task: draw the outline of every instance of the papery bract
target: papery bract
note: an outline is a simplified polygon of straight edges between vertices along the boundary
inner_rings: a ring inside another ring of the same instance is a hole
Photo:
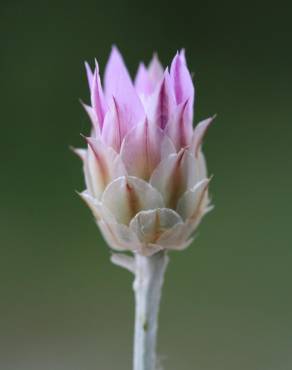
[[[169,69],[164,69],[155,54],[148,67],[140,63],[134,83],[132,81],[118,49],[114,46],[105,69],[104,86],[102,85],[97,62],[93,71],[86,62],[86,71],[90,90],[91,106],[83,104],[92,123],[92,135],[86,138],[88,149],[76,149],[76,153],[82,158],[87,190],[80,194],[92,211],[104,237],[111,248],[122,251],[129,250],[148,256],[164,249],[182,249],[188,246],[192,240],[191,236],[205,214],[211,208],[208,193],[209,181],[204,156],[201,149],[204,134],[214,118],[209,118],[201,122],[193,130],[193,120],[195,93],[193,82],[186,63],[184,51],[176,54]]]

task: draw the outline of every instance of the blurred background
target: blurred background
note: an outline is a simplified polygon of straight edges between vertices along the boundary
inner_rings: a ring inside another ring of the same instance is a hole
[[[168,1],[76,1],[2,0],[0,17],[1,179],[0,205],[0,369],[8,370],[131,370],[133,319],[132,275],[108,262],[110,253],[94,223],[90,213],[74,191],[84,189],[81,162],[69,151],[69,145],[83,145],[80,135],[89,133],[89,122],[77,99],[89,100],[83,62],[97,57],[103,70],[112,43],[119,46],[133,76],[140,60],[148,61],[156,50],[165,66],[179,48],[186,48],[189,67],[193,71],[197,91],[196,122],[217,112],[216,122],[209,132],[204,147],[212,179],[211,194],[216,208],[204,221],[193,245],[183,253],[172,253],[163,294],[160,319],[159,350],[164,370],[288,370],[292,368],[292,314],[291,185],[292,93],[291,8],[280,1],[271,6],[266,2],[212,2],[206,1],[178,2],[172,7]]]

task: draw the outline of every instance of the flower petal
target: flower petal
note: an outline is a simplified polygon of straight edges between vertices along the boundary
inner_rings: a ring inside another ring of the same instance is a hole
[[[90,194],[98,199],[108,184],[110,182],[116,178],[125,175],[126,171],[124,166],[120,158],[115,151],[103,144],[101,140],[99,140],[92,138],[87,138],[88,146],[87,156],[85,161],[84,168],[87,187]]]
[[[201,147],[204,136],[206,133],[210,125],[214,120],[216,116],[215,114],[215,116],[208,118],[198,123],[195,128],[193,134],[192,138],[192,142],[191,149],[195,156],[198,157],[199,152]]]
[[[186,65],[187,65],[186,60],[185,53],[185,49],[181,49],[180,53],[179,54],[183,63]]]
[[[95,218],[105,240],[110,247],[116,250],[130,250],[134,251],[140,248],[140,243],[138,238],[132,230],[128,227],[124,225],[118,224],[112,214],[98,201],[94,198],[86,191],[83,191],[80,195],[83,200],[84,200],[91,210]]]
[[[113,96],[112,102],[108,111],[105,117],[104,126],[102,132],[102,138],[105,143],[112,148],[118,153],[120,152],[121,145],[124,138],[128,131],[130,130],[129,123],[125,118],[125,116],[123,113],[122,108]]]
[[[198,165],[198,177],[200,180],[208,177],[207,173],[207,169],[205,157],[202,151],[200,149],[197,157],[196,157]]]
[[[153,90],[153,85],[149,77],[148,71],[144,64],[145,63],[140,63],[136,76],[135,81],[135,88],[138,93],[138,94],[142,94],[147,95],[151,94]]]
[[[108,223],[103,220],[98,222],[98,226],[99,226],[103,236],[107,243],[111,248],[119,251],[126,250],[130,250],[134,252],[141,248],[140,243],[136,235],[132,232],[128,226],[122,224],[114,223]]]
[[[191,244],[193,240],[190,236],[192,231],[189,225],[180,223],[175,225],[170,229],[164,232],[155,244],[160,246],[160,247],[164,249],[177,250],[181,250],[186,248]]]
[[[187,112],[189,104],[187,100],[186,102],[177,106],[167,124],[165,130],[166,134],[170,137],[175,146],[177,151],[178,151],[182,148],[186,147],[190,145],[193,132],[192,123],[189,119]]]
[[[172,153],[175,153],[175,149],[171,141],[158,126],[150,125],[146,119],[145,121],[135,127],[125,136],[121,150],[121,157],[126,167],[128,174],[134,176],[148,180],[156,166],[158,165],[162,158]]]
[[[104,210],[101,203],[97,199],[92,196],[88,190],[86,190],[81,193],[79,193],[79,195],[91,210],[94,216],[97,221],[101,220],[103,218],[112,218],[112,217],[108,212],[104,211]]]
[[[108,208],[110,212],[114,215],[118,223],[129,224],[130,221],[139,211],[144,210],[153,209],[158,207],[163,208],[164,206],[163,200],[161,194],[154,188],[151,185],[144,181],[135,177],[130,176],[126,177],[124,176],[118,178],[110,183],[105,190],[102,196],[101,200],[104,206]]]
[[[165,231],[169,229],[173,226],[179,223],[183,222],[180,216],[174,211],[170,209],[166,208],[159,208],[157,209],[149,210],[140,212],[131,220],[130,225],[130,229],[135,232],[141,242],[146,243],[155,243]]]
[[[163,195],[165,203],[168,208],[176,209],[177,201],[185,191],[191,188],[200,180],[200,176],[198,162],[186,149],[182,149],[178,154],[172,154],[162,161],[154,171],[149,182]]]
[[[140,63],[136,76],[135,81],[135,85],[136,91],[140,94],[147,96],[153,93],[156,88],[163,78],[164,73],[163,68],[156,54],[154,54],[152,59],[147,69],[144,64],[145,63]]]
[[[91,86],[91,104],[93,109],[96,114],[100,128],[102,129],[105,114],[107,109],[105,99],[102,88],[99,73],[99,68],[97,62],[96,63],[95,71],[94,73]]]
[[[92,107],[86,104],[81,101],[80,101],[87,114],[90,119],[92,126],[93,130],[93,134],[98,137],[100,136],[100,127],[96,113]]]
[[[82,148],[80,148],[70,147],[71,150],[84,162],[86,158],[87,150]]]
[[[190,74],[186,65],[184,57],[177,53],[172,62],[170,72],[171,79],[174,87],[175,96],[177,104],[181,104],[188,100],[189,102],[188,111],[189,115],[189,119],[192,121],[193,114],[192,109],[193,111],[194,97],[194,87],[191,75]]]
[[[148,69],[149,76],[151,81],[152,81],[153,87],[154,89],[156,85],[157,86],[158,82],[159,84],[163,78],[164,72],[163,66],[162,66],[156,53],[155,52],[149,64]]]
[[[90,90],[92,89],[93,73],[90,66],[87,62],[85,62],[85,66],[86,72],[88,83]]]
[[[175,106],[175,99],[170,79],[169,72],[166,70],[164,74],[164,77],[153,93],[146,102],[146,114],[150,122],[154,122],[159,128],[164,129],[170,117]]]
[[[117,48],[113,47],[109,60],[106,66],[104,83],[106,99],[109,104],[114,96],[118,103],[125,114],[125,119],[131,127],[142,120],[144,116],[144,112],[143,107],[139,98],[135,90],[132,82],[126,67],[124,63],[121,55]]]
[[[190,220],[195,220],[201,217],[204,212],[207,208],[209,204],[208,191],[208,186],[211,179],[204,179],[196,184],[193,188],[185,192],[179,200],[177,207],[177,211],[181,216],[185,220],[192,219]]]

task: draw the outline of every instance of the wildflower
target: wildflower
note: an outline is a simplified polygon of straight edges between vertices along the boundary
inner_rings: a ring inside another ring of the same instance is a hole
[[[86,189],[81,195],[91,209],[105,239],[111,248],[120,251],[130,250],[144,256],[150,256],[161,250],[179,250],[187,247],[192,242],[192,235],[203,217],[211,207],[208,192],[209,179],[207,175],[205,160],[201,148],[203,137],[213,118],[209,118],[201,122],[193,130],[193,112],[195,93],[192,79],[186,64],[184,50],[176,54],[169,69],[163,69],[155,54],[148,67],[141,63],[133,84],[118,49],[114,47],[105,69],[103,87],[101,81],[97,61],[93,72],[87,63],[86,68],[91,100],[91,105],[83,104],[91,120],[92,130],[90,137],[86,137],[87,149],[76,149],[82,159],[86,185]]]

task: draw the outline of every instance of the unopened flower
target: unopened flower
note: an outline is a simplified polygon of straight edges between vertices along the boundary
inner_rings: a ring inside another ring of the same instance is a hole
[[[210,208],[208,193],[209,180],[201,147],[203,137],[213,118],[209,118],[201,122],[193,130],[193,110],[195,93],[192,79],[187,67],[184,52],[177,53],[172,62],[170,69],[163,70],[158,58],[154,56],[148,67],[141,63],[133,84],[118,49],[113,48],[105,70],[104,81],[102,87],[97,61],[93,72],[87,63],[86,65],[91,101],[91,106],[83,104],[92,122],[92,135],[86,138],[88,148],[75,150],[82,158],[86,184],[86,189],[81,195],[91,209],[106,241],[115,250],[130,250],[148,256],[164,249],[183,249],[191,243],[191,237],[204,215]]]

